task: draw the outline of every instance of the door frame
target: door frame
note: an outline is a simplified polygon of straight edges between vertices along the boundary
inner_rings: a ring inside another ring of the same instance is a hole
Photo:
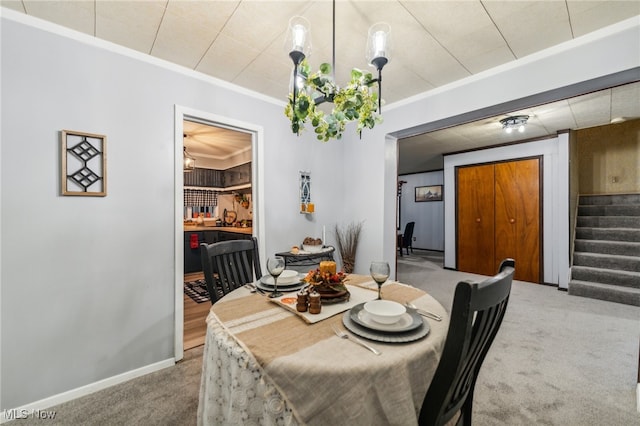
[[[251,134],[252,144],[252,171],[253,235],[258,238],[259,252],[265,252],[264,205],[264,171],[262,166],[264,162],[264,153],[261,148],[264,144],[264,130],[262,126],[215,114],[178,105],[174,105],[174,246],[174,280],[175,296],[174,319],[174,357],[176,362],[182,359],[184,355],[184,298],[183,294],[184,268],[184,237],[183,214],[184,184],[182,164],[183,160],[183,121],[191,119],[213,126],[226,128],[237,131]]]
[[[507,159],[542,155],[543,160],[543,195],[542,199],[543,217],[542,225],[543,229],[543,283],[557,285],[562,289],[566,289],[570,278],[569,249],[569,134],[564,132],[557,135],[522,143],[444,156],[444,188],[455,188],[454,168],[459,165],[489,162]],[[456,251],[456,220],[445,220],[445,269],[456,269],[455,255]],[[446,219],[456,212],[456,197],[444,197]]]
[[[455,216],[455,244],[456,250],[455,254],[456,264],[456,269],[459,270],[460,233],[459,230],[459,210],[460,206],[458,185],[459,185],[458,179],[460,170],[465,168],[489,165],[494,166],[498,164],[532,160],[538,160],[538,220],[539,224],[538,239],[538,280],[535,284],[540,284],[544,283],[543,276],[544,278],[544,231],[544,156],[538,154],[524,157],[502,158],[504,159],[475,163],[463,164],[454,166],[454,175],[456,204]],[[496,263],[496,269],[499,264],[498,259],[495,259]],[[494,228],[494,238],[497,231]]]

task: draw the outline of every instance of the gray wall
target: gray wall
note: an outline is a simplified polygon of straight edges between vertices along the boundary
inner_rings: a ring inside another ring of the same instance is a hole
[[[415,222],[413,248],[418,248],[430,250],[444,251],[444,201],[415,202],[415,187],[437,185],[442,185],[444,181],[443,176],[443,170],[405,175],[400,175],[397,179],[407,181],[403,186],[401,201],[401,231],[404,231],[406,223],[413,221]],[[450,196],[454,196],[453,188],[444,188],[443,197]]]
[[[266,212],[260,220],[268,231],[263,257],[291,246],[308,234],[319,234],[324,223],[330,228],[340,213],[331,206],[341,197],[342,166],[331,159],[341,157],[342,144],[319,144],[292,134],[283,115],[283,104],[237,91],[191,72],[97,40],[80,33],[71,38],[54,33],[56,26],[43,24],[44,30],[27,25],[35,20],[2,9],[1,42],[2,66],[1,193],[1,401],[1,409],[21,406],[174,358],[175,285],[174,232],[176,227],[174,191],[183,184],[175,181],[175,148],[174,113],[176,104],[261,126],[264,180]],[[60,150],[59,131],[66,129],[107,135],[108,196],[102,198],[60,196]],[[314,179],[313,196],[319,211],[312,219],[298,213],[298,170],[312,170]]]

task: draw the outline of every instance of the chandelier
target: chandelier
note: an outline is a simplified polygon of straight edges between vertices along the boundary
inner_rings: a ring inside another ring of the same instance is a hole
[[[511,116],[501,119],[500,122],[503,128],[506,133],[511,133],[515,128],[521,133],[523,133],[529,117],[528,115],[518,115],[516,116]]]
[[[307,61],[311,48],[309,23],[305,18],[298,16],[291,18],[285,43],[294,66],[292,75],[291,90],[285,110],[285,115],[290,119],[292,132],[298,135],[308,121],[314,129],[318,140],[340,139],[348,122],[356,121],[358,135],[365,128],[371,128],[382,122],[381,110],[382,70],[390,59],[390,26],[385,23],[376,23],[369,29],[366,51],[366,60],[378,71],[375,79],[372,73],[353,68],[350,75],[351,79],[345,87],[341,88],[334,82],[335,62],[335,0],[333,2],[332,64],[322,63],[318,71],[311,73],[310,67]],[[326,113],[316,106],[326,102],[334,104],[331,113]]]
[[[195,170],[195,165],[196,159],[188,153],[186,146],[183,146],[183,172],[191,172]],[[185,139],[188,136],[185,134],[182,135]]]

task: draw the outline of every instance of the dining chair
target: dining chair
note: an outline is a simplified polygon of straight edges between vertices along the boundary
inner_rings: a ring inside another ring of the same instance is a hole
[[[434,376],[425,396],[419,415],[419,426],[445,425],[449,422],[456,425],[471,425],[473,396],[475,385],[480,368],[502,322],[508,302],[515,268],[515,260],[506,258],[500,265],[498,274],[479,283],[466,281],[459,282],[456,287],[452,304],[451,317],[442,355]]]
[[[408,256],[409,252],[409,248],[411,249],[411,253],[413,253],[412,243],[414,227],[416,222],[409,222],[405,225],[405,229],[402,234],[398,235],[398,241],[397,243],[399,251],[400,256],[404,255],[403,254],[403,248],[406,248],[407,254]]]
[[[253,236],[250,240],[246,239],[223,241],[210,244],[203,243],[200,245],[201,251],[201,258],[205,280],[212,304],[228,293],[248,283],[252,283],[255,279],[259,279],[262,275],[259,256],[257,239]]]

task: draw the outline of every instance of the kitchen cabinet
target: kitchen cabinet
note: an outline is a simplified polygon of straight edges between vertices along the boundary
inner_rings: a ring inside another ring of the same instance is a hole
[[[250,162],[224,170],[197,168],[190,172],[184,173],[184,186],[195,187],[201,187],[218,188],[222,189],[229,187],[251,184],[252,180],[251,173],[251,164]]]
[[[190,172],[184,173],[184,185],[187,186],[203,187],[220,188],[224,188],[224,171],[212,169],[197,168]]]
[[[202,271],[199,243],[204,242],[204,236],[205,232],[199,231],[197,232],[184,232],[184,273],[188,273]],[[194,234],[197,238],[198,244],[197,248],[191,248],[191,239]]]
[[[233,232],[227,231],[218,231],[218,241],[227,241],[232,240],[247,239],[251,239],[253,235]]]
[[[231,187],[240,185],[251,184],[251,162],[227,169],[224,173],[224,187]]]
[[[528,159],[461,167],[457,169],[457,264],[460,271],[489,275],[495,274],[501,261],[509,257],[516,260],[515,280],[539,283],[541,275],[541,186],[541,158]]]
[[[220,228],[213,230],[199,230],[203,228],[199,226],[198,230],[184,230],[184,273],[198,272],[202,270],[200,250],[199,244],[204,243],[210,244],[223,241],[242,239],[252,239],[251,228],[237,228],[243,232],[232,231],[232,230],[225,231]],[[191,242],[192,234],[196,236],[198,243],[198,248],[191,248]]]
[[[211,244],[219,241],[218,235],[218,231],[204,231],[203,234],[204,242],[208,244]]]

